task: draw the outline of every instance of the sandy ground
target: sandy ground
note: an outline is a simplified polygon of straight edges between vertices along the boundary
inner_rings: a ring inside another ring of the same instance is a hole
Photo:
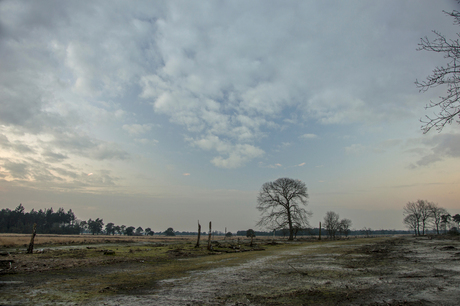
[[[317,243],[305,243],[286,248],[275,249],[265,252],[260,252],[246,260],[233,265],[227,264],[228,259],[216,260],[219,255],[213,256],[207,269],[191,269],[185,277],[156,281],[154,286],[120,292],[115,292],[92,299],[75,303],[59,298],[59,293],[54,300],[41,300],[37,297],[40,293],[32,284],[13,283],[21,278],[6,275],[0,278],[0,305],[20,305],[27,304],[27,300],[2,299],[1,292],[10,293],[15,290],[34,298],[33,305],[216,305],[460,305],[460,241],[449,239],[402,237],[391,238],[356,239]],[[195,264],[195,258],[179,258],[181,264]],[[73,269],[55,276],[55,278],[71,276]],[[52,276],[48,276],[42,280],[52,282]],[[29,275],[39,279],[36,272]],[[120,266],[113,266],[113,270],[120,270]],[[110,269],[106,269],[106,273],[110,273]]]
[[[221,267],[198,273],[193,273],[186,278],[163,280],[160,289],[142,296],[120,297],[113,297],[104,301],[104,305],[288,305],[292,304],[305,305],[460,305],[460,241],[430,239],[424,238],[396,238],[374,243],[354,243],[334,242],[322,245],[305,246],[249,261],[236,267]]]

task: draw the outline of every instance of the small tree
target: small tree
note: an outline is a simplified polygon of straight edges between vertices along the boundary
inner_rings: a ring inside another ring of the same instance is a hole
[[[104,226],[103,219],[98,218],[95,220],[89,219],[88,222],[87,221],[89,231],[94,235],[94,234],[98,234],[102,232],[103,224]]]
[[[294,238],[296,238],[298,233],[302,231],[303,229],[301,225],[297,224],[296,223],[293,227],[294,234]]]
[[[452,221],[456,222],[457,223],[457,227],[459,227],[460,225],[460,214],[455,214],[457,215],[452,216]]]
[[[433,227],[437,230],[436,231],[437,235],[439,235],[439,231],[441,226],[442,218],[443,215],[447,214],[447,213],[446,209],[443,208],[434,203],[429,203],[429,209],[431,213],[431,219]]]
[[[121,227],[117,225],[118,226],[114,226],[114,231],[118,233],[120,236],[122,233]]]
[[[232,233],[231,232],[227,232],[225,235],[225,237],[230,238],[232,237]]]
[[[87,221],[80,221],[79,225],[80,227],[80,232],[81,234],[85,233],[88,229],[88,225]]]
[[[372,229],[367,227],[363,227],[365,228],[361,229],[361,233],[367,237],[371,237],[370,236],[372,232]]]
[[[336,213],[332,211],[328,211],[325,216],[323,225],[325,228],[327,232],[330,239],[335,239],[336,234],[339,229],[339,224],[340,226],[339,219],[339,215]]]
[[[131,236],[135,235],[134,234],[135,228],[134,226],[130,226],[126,228],[125,231],[126,235]]]
[[[253,239],[256,235],[255,236],[255,231],[252,229],[248,229],[246,232],[246,237],[250,237],[251,239],[250,245],[252,246],[253,244]]]
[[[346,238],[349,234],[351,225],[352,225],[352,221],[349,219],[345,219],[347,218],[343,219],[339,222],[339,230],[340,234],[343,234]]]
[[[146,228],[145,230],[145,234],[151,236],[155,235],[154,234],[154,231],[151,230],[151,228]]]
[[[251,237],[255,237],[255,231],[252,229],[248,229],[246,232],[246,237],[250,238]]]
[[[136,230],[136,235],[142,235],[144,231],[142,227],[138,227]]]
[[[166,236],[175,236],[175,233],[173,228],[171,227],[167,229],[164,233]]]
[[[450,214],[448,213],[441,216],[441,227],[444,231],[444,234],[448,233],[447,232],[447,228],[449,223],[451,222],[452,218]]]
[[[114,235],[115,233],[114,223],[108,223],[107,225],[106,223],[105,230],[107,235],[111,235],[110,234]]]

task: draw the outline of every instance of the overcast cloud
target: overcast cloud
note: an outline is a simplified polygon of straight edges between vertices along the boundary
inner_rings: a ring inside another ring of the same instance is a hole
[[[178,221],[187,216],[194,204],[197,214],[204,214],[218,200],[217,210],[230,203],[232,199],[221,199],[215,194],[230,194],[246,205],[236,226],[253,227],[258,218],[255,206],[256,192],[264,182],[283,176],[298,178],[306,182],[311,194],[310,208],[318,220],[327,209],[335,210],[356,221],[356,227],[367,225],[359,216],[348,215],[371,203],[379,210],[384,199],[374,189],[389,185],[392,178],[430,182],[437,176],[429,172],[450,162],[450,172],[460,167],[459,130],[457,126],[448,127],[443,134],[422,136],[419,127],[425,104],[438,96],[441,88],[420,95],[414,84],[415,79],[424,79],[435,66],[444,64],[442,56],[416,51],[418,41],[435,29],[448,36],[454,36],[459,28],[442,12],[459,8],[455,1],[397,1],[280,2],[276,1],[93,1],[0,1],[0,188],[8,195],[0,205],[9,208],[22,202],[27,209],[55,205],[69,206],[84,217],[97,213],[116,222],[133,222],[136,218],[108,211],[110,201],[104,195],[128,197],[140,211],[152,204],[156,213],[177,213]],[[398,210],[408,201],[424,196],[452,208],[456,194],[439,196],[446,191],[433,189],[429,194],[412,188],[403,194],[384,196],[389,209]],[[17,188],[32,188],[49,195],[27,205]],[[326,195],[346,190],[352,196],[340,200]],[[392,220],[381,227],[403,227],[397,216]],[[87,196],[95,194],[99,197],[89,206]],[[61,192],[79,190],[67,199]],[[54,191],[61,201],[51,200]],[[460,183],[449,175],[450,183]]]

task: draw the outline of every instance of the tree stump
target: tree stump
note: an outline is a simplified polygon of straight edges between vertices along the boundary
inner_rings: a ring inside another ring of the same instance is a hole
[[[200,244],[201,227],[200,223],[199,222],[198,220],[198,233],[197,244],[196,242],[195,248],[199,248]]]
[[[34,239],[36,235],[36,227],[37,225],[38,224],[34,223],[33,228],[33,230],[30,242],[27,250],[27,254],[33,254],[34,240]]]

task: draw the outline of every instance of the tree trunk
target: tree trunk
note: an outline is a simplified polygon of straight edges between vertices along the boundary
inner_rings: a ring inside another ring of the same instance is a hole
[[[198,248],[200,245],[200,240],[201,230],[201,226],[198,220],[198,235],[197,242],[195,246],[195,248]]]
[[[321,240],[321,222],[319,222],[319,240]]]
[[[287,240],[292,241],[293,239],[293,228],[291,216],[290,207],[288,202],[287,211],[288,220],[289,230],[289,239]]]
[[[209,223],[209,228],[208,243],[207,249],[210,251],[212,251],[211,240],[212,231],[211,226],[211,220]]]

